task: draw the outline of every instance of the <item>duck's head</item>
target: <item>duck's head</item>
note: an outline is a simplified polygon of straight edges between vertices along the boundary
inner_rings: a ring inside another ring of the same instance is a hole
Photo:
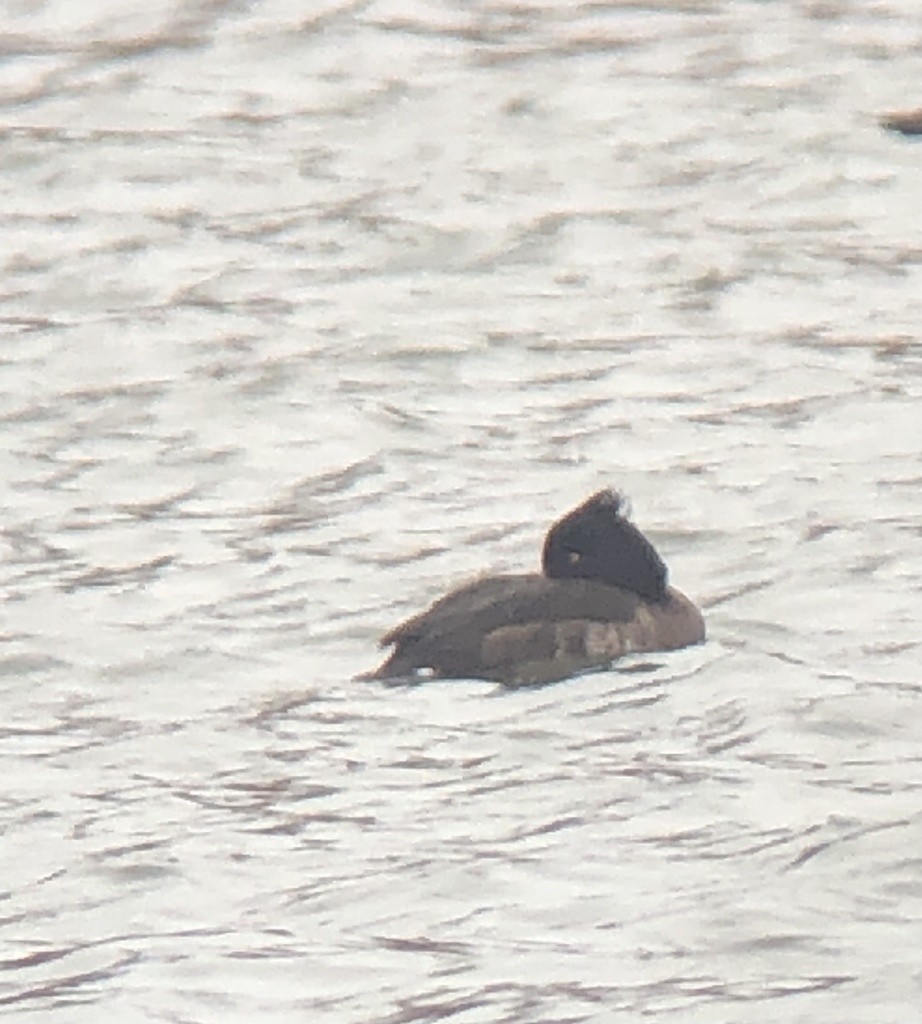
[[[659,601],[666,597],[667,568],[653,546],[636,527],[621,514],[622,497],[610,488],[596,493],[553,525],[546,536],[542,558],[542,570],[549,578],[579,578],[592,579],[629,590],[648,600]]]

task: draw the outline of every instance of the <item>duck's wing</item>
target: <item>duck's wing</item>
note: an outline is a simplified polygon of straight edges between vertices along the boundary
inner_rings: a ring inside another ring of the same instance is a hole
[[[508,605],[511,612],[517,603],[516,597],[530,595],[535,591],[534,581],[540,581],[542,577],[532,574],[482,576],[450,592],[422,612],[399,624],[381,638],[381,646],[397,644],[426,635],[437,635],[460,628],[471,622],[487,623],[502,614],[501,609]]]
[[[455,590],[436,602],[427,610],[397,626],[381,639],[382,646],[427,636],[434,637],[463,630],[484,634],[501,627],[539,621],[561,621],[569,619],[584,619],[594,621],[629,621],[634,615],[640,600],[635,593],[591,580],[575,579],[553,580],[537,574],[483,577]]]
[[[379,678],[401,677],[428,668],[435,676],[504,679],[515,672],[515,662],[554,659],[559,630],[566,623],[578,623],[577,630],[587,623],[631,623],[642,601],[633,593],[592,580],[576,579],[552,580],[538,574],[485,577],[451,592],[424,612],[400,624],[382,638],[382,645],[395,645],[391,657],[373,674]]]

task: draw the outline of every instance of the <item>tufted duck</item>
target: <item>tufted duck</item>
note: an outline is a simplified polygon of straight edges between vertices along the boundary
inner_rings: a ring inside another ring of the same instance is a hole
[[[706,634],[702,615],[686,596],[667,585],[667,567],[646,537],[622,515],[622,497],[612,490],[599,491],[552,526],[545,539],[541,573],[486,576],[455,589],[425,611],[397,626],[382,638],[382,646],[393,645],[393,653],[367,678],[384,679],[424,676],[440,678],[482,678],[513,684],[539,683],[561,679],[588,668],[602,666],[627,653],[672,650],[701,642]]]

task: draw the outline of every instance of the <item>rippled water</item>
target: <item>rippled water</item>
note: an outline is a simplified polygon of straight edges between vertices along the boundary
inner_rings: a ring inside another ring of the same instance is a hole
[[[0,72],[2,538],[0,1003],[9,1019],[154,1021],[519,1022],[906,1022],[922,1002],[922,683],[920,677],[922,357],[922,145],[880,130],[880,113],[919,105],[922,11],[915,0],[784,2],[234,4],[228,3],[8,4]],[[398,688],[350,680],[377,662],[376,637],[454,583],[480,571],[532,568],[548,522],[604,484],[622,487],[683,588],[706,608],[708,644],[543,688],[508,692],[480,681]]]

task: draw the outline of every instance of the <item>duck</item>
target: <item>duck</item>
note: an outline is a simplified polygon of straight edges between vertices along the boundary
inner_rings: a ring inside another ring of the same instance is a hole
[[[922,135],[922,108],[914,110],[890,113],[880,118],[880,123],[883,128],[909,136],[917,136]]]
[[[425,610],[398,625],[381,637],[380,646],[393,648],[383,664],[361,678],[378,680],[483,679],[512,686],[556,682],[589,669],[605,667],[626,654],[675,650],[703,642],[705,635],[704,617],[690,599],[669,584],[667,566],[646,536],[626,517],[624,497],[614,489],[599,490],[550,526],[543,544],[540,573],[485,575],[453,590]]]

